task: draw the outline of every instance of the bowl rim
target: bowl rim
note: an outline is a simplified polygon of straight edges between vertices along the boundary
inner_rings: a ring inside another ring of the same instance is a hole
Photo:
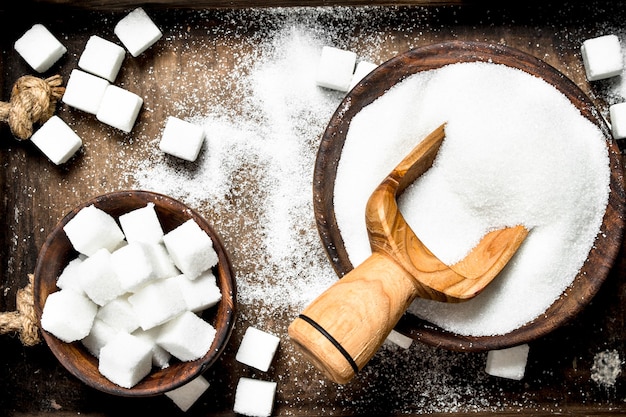
[[[110,394],[127,397],[146,397],[158,395],[182,386],[198,376],[214,364],[225,350],[233,330],[237,312],[236,303],[237,294],[236,283],[229,257],[220,237],[210,224],[196,211],[178,200],[157,192],[141,190],[123,190],[105,193],[86,200],[75,207],[62,218],[48,235],[39,252],[34,275],[34,304],[39,328],[44,340],[54,355],[69,372],[90,387]],[[216,329],[216,335],[211,347],[203,357],[189,362],[176,361],[165,369],[153,368],[150,374],[129,389],[117,385],[106,378],[97,371],[98,360],[87,351],[80,341],[68,343],[62,341],[41,327],[41,316],[47,295],[59,289],[51,289],[51,279],[55,283],[59,272],[77,253],[72,247],[62,228],[83,208],[93,205],[111,214],[119,210],[118,214],[113,214],[117,222],[120,215],[135,208],[143,207],[148,203],[153,203],[160,217],[165,210],[179,213],[181,218],[194,219],[198,224],[211,238],[218,257],[218,264],[212,268],[223,297],[217,305],[208,309],[206,314],[214,318],[213,323]],[[52,265],[44,262],[50,251],[58,249],[59,245],[70,248],[61,260],[55,260]],[[120,200],[126,200],[131,202],[126,208],[111,209],[111,205]],[[75,366],[78,360],[86,361],[87,366]],[[171,375],[167,382],[163,382],[161,376]]]
[[[398,55],[385,62],[364,77],[344,98],[332,116],[322,136],[315,163],[313,179],[313,201],[316,224],[326,254],[339,278],[343,276],[353,268],[344,245],[336,220],[333,205],[334,183],[344,141],[352,118],[363,108],[385,93],[391,86],[416,73],[462,62],[482,62],[506,65],[540,77],[565,95],[579,110],[583,115],[600,129],[606,140],[611,170],[609,200],[602,225],[587,259],[572,283],[544,313],[532,321],[508,333],[490,336],[464,336],[447,331],[410,313],[404,314],[394,329],[426,344],[455,351],[469,351],[478,352],[511,347],[529,342],[549,333],[578,314],[599,290],[619,254],[624,231],[625,196],[622,163],[619,150],[606,122],[587,95],[572,81],[555,68],[544,61],[523,51],[503,45],[476,41],[449,41],[414,48]]]

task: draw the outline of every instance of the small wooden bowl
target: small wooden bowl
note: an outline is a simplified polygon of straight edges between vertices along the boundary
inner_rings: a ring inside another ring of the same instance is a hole
[[[75,208],[63,218],[49,235],[40,251],[35,271],[34,286],[35,309],[40,320],[44,304],[48,295],[58,290],[56,280],[63,269],[77,254],[63,230],[64,225],[70,220],[83,208],[93,204],[116,218],[134,209],[145,207],[147,203],[153,203],[165,233],[174,229],[188,219],[194,219],[198,224],[211,238],[218,256],[218,263],[213,270],[223,297],[218,305],[203,312],[203,318],[214,326],[217,332],[211,347],[205,356],[195,361],[183,362],[173,360],[169,367],[164,369],[155,369],[146,377],[130,389],[123,388],[106,379],[98,370],[98,360],[85,349],[81,342],[65,343],[41,328],[42,334],[51,351],[68,371],[86,384],[101,391],[119,396],[138,397],[152,396],[172,390],[192,380],[211,366],[224,350],[232,332],[236,310],[236,286],[229,259],[219,237],[210,225],[196,212],[175,199],[157,193],[133,190],[109,193],[94,198]]]
[[[586,305],[597,292],[608,274],[619,253],[624,227],[624,193],[622,164],[619,150],[606,123],[590,100],[579,87],[557,70],[543,61],[525,53],[505,46],[475,42],[452,41],[411,50],[387,61],[364,78],[353,90],[348,93],[332,117],[323,135],[318,152],[314,171],[313,198],[316,222],[320,236],[328,256],[337,274],[341,277],[353,268],[336,222],[333,204],[334,187],[338,164],[352,118],[393,86],[412,74],[462,62],[489,62],[519,69],[541,78],[561,91],[580,111],[582,115],[599,127],[607,140],[611,170],[609,203],[603,218],[603,224],[585,263],[569,288],[545,313],[533,321],[504,335],[474,337],[458,335],[444,330],[411,314],[405,314],[396,327],[398,331],[424,343],[457,351],[482,351],[505,348],[525,343],[547,334],[573,317]]]

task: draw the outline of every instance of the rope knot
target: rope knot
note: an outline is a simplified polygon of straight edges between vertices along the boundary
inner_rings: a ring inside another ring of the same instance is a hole
[[[29,274],[29,283],[23,288],[18,290],[16,298],[17,310],[15,311],[0,313],[0,334],[14,333],[18,333],[21,343],[26,346],[34,346],[40,342],[40,338],[38,326],[38,321],[34,305],[34,294],[33,292],[34,278],[33,274]]]

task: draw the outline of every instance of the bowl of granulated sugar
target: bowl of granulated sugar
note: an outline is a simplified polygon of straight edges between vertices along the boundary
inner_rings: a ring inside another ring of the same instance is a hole
[[[193,380],[214,364],[226,347],[234,325],[236,308],[236,286],[229,258],[216,231],[199,213],[173,198],[157,193],[139,190],[111,192],[92,198],[70,211],[50,233],[40,251],[34,275],[35,306],[43,337],[53,354],[68,371],[87,385],[110,394],[133,397],[151,396],[168,392]]]
[[[455,304],[417,298],[398,323],[396,330],[424,343],[459,351],[484,351],[519,345],[543,336],[575,317],[599,290],[618,256],[624,229],[624,196],[622,164],[619,151],[603,118],[583,91],[559,71],[536,57],[502,45],[455,41],[412,49],[382,64],[357,84],[346,96],[330,120],[319,147],[314,174],[314,207],[318,230],[331,263],[340,278],[371,255],[364,216],[366,203],[373,190],[411,149],[438,126],[445,122],[445,139],[431,168],[397,197],[400,210],[417,237],[444,263],[452,265],[463,258],[487,232],[506,226],[524,225],[530,232],[518,251],[494,281],[473,299]]]

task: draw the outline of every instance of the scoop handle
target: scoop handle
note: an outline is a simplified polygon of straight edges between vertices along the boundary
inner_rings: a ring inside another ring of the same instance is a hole
[[[332,380],[340,384],[348,382],[373,356],[417,295],[416,285],[411,275],[391,258],[383,253],[374,252],[367,260],[355,268],[335,283],[313,301],[290,325],[288,331],[290,338],[308,359]]]

